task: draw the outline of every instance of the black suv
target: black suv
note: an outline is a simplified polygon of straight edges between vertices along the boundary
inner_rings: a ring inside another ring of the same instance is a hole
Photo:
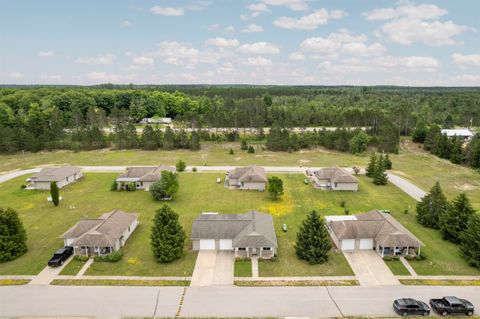
[[[400,315],[404,316],[413,315],[420,315],[427,316],[430,314],[430,310],[429,306],[425,303],[411,298],[401,298],[403,299],[398,299],[394,301],[393,306],[394,310]]]
[[[48,266],[53,267],[57,267],[62,265],[73,253],[73,248],[71,247],[64,247],[56,251],[52,258],[48,261]]]

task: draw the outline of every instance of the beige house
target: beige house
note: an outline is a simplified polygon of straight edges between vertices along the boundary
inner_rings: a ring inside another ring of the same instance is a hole
[[[249,166],[245,167],[238,167],[228,172],[226,176],[225,185],[228,187],[232,187],[240,189],[249,190],[253,190],[264,191],[268,180],[267,179],[265,170],[263,167],[255,166]]]
[[[60,237],[64,240],[64,245],[73,247],[75,255],[83,255],[87,256],[106,255],[118,250],[125,245],[125,243],[136,228],[138,224],[137,214],[131,213],[127,213],[119,210],[115,210],[104,214],[97,219],[82,219]]]
[[[323,168],[313,172],[307,171],[307,174],[310,176],[315,187],[319,188],[332,190],[337,191],[358,191],[358,186],[359,182],[350,172],[345,169],[337,167],[330,167],[326,168]]]
[[[40,172],[31,177],[27,179],[27,189],[49,190],[52,182],[56,182],[58,188],[62,188],[74,182],[83,177],[81,169],[78,167],[67,165],[60,167],[56,167],[42,168]]]
[[[328,231],[336,247],[343,251],[368,250],[376,250],[382,257],[386,255],[412,255],[420,253],[420,247],[425,245],[420,240],[394,218],[389,214],[374,210],[363,214],[338,216],[326,216],[325,218]]]
[[[255,211],[251,211],[243,214],[231,214],[203,213],[193,222],[191,235],[192,243],[192,248],[194,251],[203,250],[213,250],[234,251],[236,257],[251,257],[256,256],[266,259],[272,258],[275,254],[278,246],[272,218],[270,214],[263,213]]]
[[[124,189],[127,185],[134,182],[137,189],[144,189],[145,191],[149,191],[150,186],[161,178],[162,171],[167,171],[176,172],[176,168],[172,166],[161,165],[157,167],[127,167],[126,172],[116,178],[116,181],[119,189]]]

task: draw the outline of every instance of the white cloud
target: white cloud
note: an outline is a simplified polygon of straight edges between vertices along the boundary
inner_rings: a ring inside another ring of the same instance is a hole
[[[480,75],[474,74],[476,75],[470,74],[464,74],[462,75],[456,76],[452,78],[452,82],[455,85],[479,86],[480,86]]]
[[[260,16],[262,12],[258,11],[255,11],[249,14],[242,14],[241,13],[240,18],[242,21],[246,21],[254,18]]]
[[[308,15],[303,16],[299,18],[285,17],[285,16],[275,19],[273,23],[276,26],[280,28],[288,29],[309,30],[313,30],[333,19],[339,19],[347,15],[346,13],[340,10],[334,10],[329,12],[327,9],[322,8]]]
[[[105,55],[101,55],[94,57],[81,57],[76,59],[75,62],[79,64],[98,65],[107,65],[114,64],[115,62],[115,56],[111,54],[107,54]]]
[[[300,52],[294,52],[292,53],[287,57],[291,60],[297,60],[295,61],[305,60],[306,58],[304,54]]]
[[[207,27],[207,30],[213,32],[221,32],[229,34],[233,34],[235,32],[235,28],[231,25],[228,26],[224,28],[219,24],[212,24]]]
[[[150,57],[144,56],[133,57],[133,64],[138,65],[144,66],[145,65],[150,65],[154,63],[154,59]]]
[[[238,48],[238,51],[242,53],[255,54],[276,54],[280,53],[280,49],[275,45],[271,43],[265,42],[255,42],[257,43],[245,44],[243,45]]]
[[[378,42],[369,45],[365,43],[368,39],[364,34],[358,35],[354,35],[345,29],[341,29],[336,32],[329,34],[326,38],[318,37],[313,37],[305,39],[300,45],[301,51],[317,54],[321,56],[327,56],[334,57],[340,54],[355,56],[378,56],[382,55],[386,52],[386,48]]]
[[[270,12],[270,9],[263,3],[252,3],[247,6],[248,9],[252,11],[266,12]]]
[[[133,24],[129,21],[127,20],[123,20],[125,21],[122,21],[122,26],[125,27],[129,27]]]
[[[235,32],[235,30],[234,26],[230,25],[226,27],[225,30],[227,33],[231,33],[230,34]]]
[[[290,9],[294,11],[304,11],[309,9],[308,5],[306,0],[262,0],[263,3],[268,5],[277,6],[285,6]]]
[[[262,26],[255,24],[249,24],[244,29],[243,28],[241,32],[246,33],[254,33],[263,32],[264,30]]]
[[[61,81],[63,79],[62,75],[56,74],[41,74],[40,77],[40,79],[48,81]]]
[[[347,43],[342,46],[341,52],[347,54],[355,56],[377,56],[382,55],[386,52],[386,48],[384,46],[377,42],[370,45],[366,45],[365,43],[359,42],[350,42],[352,43]]]
[[[206,41],[206,44],[221,47],[235,47],[239,45],[239,41],[236,39],[226,39],[221,37],[217,37],[215,38],[211,38]]]
[[[267,67],[272,65],[272,61],[269,59],[262,57],[250,57],[243,63],[246,65],[258,67]]]
[[[401,4],[394,8],[381,8],[362,14],[370,21],[384,21],[384,23],[379,29],[377,33],[381,36],[385,36],[393,42],[404,45],[410,45],[414,43],[422,43],[431,46],[455,45],[457,42],[454,38],[469,30],[475,30],[466,26],[458,25],[451,21],[442,22],[438,20],[449,12],[432,4],[416,4],[408,2],[405,4]]]
[[[8,77],[16,80],[21,79],[25,76],[22,73],[18,72],[11,72],[8,76]]]
[[[480,54],[462,55],[464,54],[457,53],[452,54],[452,58],[455,64],[463,68],[465,68],[473,66],[480,66]]]
[[[150,11],[153,13],[158,15],[169,16],[180,16],[184,15],[184,11],[186,11],[182,8],[166,7],[161,7],[157,5],[152,7],[151,6]]]
[[[54,51],[41,51],[36,54],[40,57],[53,57],[55,55]]]
[[[91,72],[86,74],[86,78],[96,83],[103,83],[107,82],[122,83],[131,82],[136,78],[135,74],[122,75],[106,73],[107,72]]]

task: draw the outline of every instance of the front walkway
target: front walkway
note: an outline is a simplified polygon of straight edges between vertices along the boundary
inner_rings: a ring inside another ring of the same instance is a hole
[[[234,279],[234,252],[229,251],[202,250],[204,251],[199,251],[196,262],[191,281],[191,287],[195,286],[200,287],[218,285],[233,285]]]
[[[396,278],[382,259],[375,251],[365,250],[366,251],[343,252],[346,258],[357,278],[361,286],[393,285],[400,285],[400,282]]]
[[[404,256],[400,256],[400,260],[404,266],[409,272],[412,276],[417,276],[417,274],[413,268],[407,260],[406,260]]]
[[[73,256],[70,256],[61,266],[53,268],[48,266],[48,265],[36,276],[28,283],[31,285],[49,285],[60,273],[63,269],[63,268],[67,266],[72,259],[73,261]]]

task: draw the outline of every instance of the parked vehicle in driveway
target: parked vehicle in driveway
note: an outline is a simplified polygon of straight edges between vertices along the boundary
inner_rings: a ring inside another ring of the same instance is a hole
[[[48,266],[53,267],[57,267],[62,265],[73,253],[73,248],[71,247],[63,247],[55,252],[53,256],[48,262]]]
[[[474,305],[467,300],[458,298],[453,296],[447,296],[440,299],[430,299],[430,304],[432,308],[438,313],[444,316],[451,314],[461,314],[471,316],[474,314]]]
[[[430,313],[430,307],[426,303],[410,298],[402,298],[394,301],[393,306],[394,310],[400,315],[404,316],[413,315],[419,315],[428,316]]]

